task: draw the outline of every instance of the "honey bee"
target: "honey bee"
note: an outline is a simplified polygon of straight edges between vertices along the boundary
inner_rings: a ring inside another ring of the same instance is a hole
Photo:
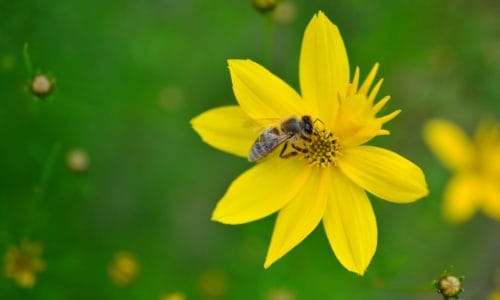
[[[306,150],[296,145],[295,142],[300,139],[307,141],[311,141],[310,135],[313,134],[313,123],[310,116],[304,116],[300,117],[292,117],[284,120],[277,126],[270,127],[263,131],[253,144],[249,154],[248,161],[253,162],[260,161],[282,144],[285,143],[280,153],[280,158],[286,158],[298,154],[297,151],[305,153]],[[285,149],[286,151],[289,141],[294,151],[285,154]]]

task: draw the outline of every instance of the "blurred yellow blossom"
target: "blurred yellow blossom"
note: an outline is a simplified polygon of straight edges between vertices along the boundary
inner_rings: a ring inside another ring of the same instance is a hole
[[[399,109],[382,116],[376,116],[391,98],[387,95],[376,102],[382,79],[375,82],[378,64],[373,67],[364,81],[360,82],[360,70],[356,68],[352,81],[347,53],[339,30],[324,13],[318,12],[311,20],[304,33],[299,64],[301,95],[279,78],[260,65],[250,60],[232,59],[228,61],[235,96],[239,104],[212,109],[194,118],[190,123],[205,142],[221,150],[256,161],[257,164],[234,180],[212,213],[212,219],[225,224],[241,224],[257,220],[278,212],[273,234],[264,265],[266,269],[304,240],[322,222],[333,252],[346,269],[361,275],[365,273],[377,247],[377,227],[375,215],[367,192],[387,201],[398,203],[411,203],[428,194],[424,173],[418,166],[397,153],[383,148],[363,145],[377,136],[390,134],[383,126],[398,115]],[[293,130],[282,129],[296,123]],[[259,158],[255,153],[264,153]]]
[[[478,126],[474,138],[469,138],[463,130],[453,123],[442,119],[434,119],[427,123],[424,130],[424,139],[431,150],[446,168],[454,173],[444,191],[443,211],[446,219],[453,223],[460,223],[470,219],[479,208],[488,216],[496,220],[500,220],[500,125],[494,122],[484,121]]]
[[[175,292],[173,293],[167,293],[163,294],[160,296],[160,300],[185,300],[186,298],[184,294],[180,292]]]
[[[32,242],[28,240],[22,240],[19,246],[10,246],[7,251],[4,257],[4,273],[6,277],[11,278],[21,287],[26,288],[32,288],[36,281],[36,274],[45,270],[45,263],[41,258],[43,250],[42,245],[37,242]]]
[[[199,291],[203,299],[214,299],[222,297],[225,293],[227,288],[227,283],[225,274],[219,270],[208,270],[201,274],[199,280],[198,285]]]
[[[495,291],[491,292],[488,298],[488,300],[500,300],[500,289],[496,290],[493,290]]]
[[[130,285],[136,281],[139,271],[139,265],[135,256],[128,252],[117,252],[108,267],[108,274],[110,278],[116,285],[121,286],[126,286]]]

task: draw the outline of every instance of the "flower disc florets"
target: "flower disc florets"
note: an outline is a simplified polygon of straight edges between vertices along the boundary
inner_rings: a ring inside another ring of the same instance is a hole
[[[315,129],[310,141],[304,141],[304,147],[305,151],[304,156],[309,162],[312,165],[318,165],[321,167],[325,168],[332,164],[336,165],[337,158],[340,154],[342,148],[337,137],[334,136],[332,132],[328,131],[325,129]]]

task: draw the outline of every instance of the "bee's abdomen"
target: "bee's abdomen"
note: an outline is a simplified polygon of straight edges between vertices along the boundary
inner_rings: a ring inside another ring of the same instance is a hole
[[[250,162],[255,162],[263,158],[264,157],[272,150],[267,144],[256,141],[253,145],[249,154],[249,158],[248,158]]]
[[[251,162],[255,162],[265,157],[274,149],[278,146],[279,130],[276,128],[270,128],[265,131],[257,138],[252,147],[249,154],[248,160]]]

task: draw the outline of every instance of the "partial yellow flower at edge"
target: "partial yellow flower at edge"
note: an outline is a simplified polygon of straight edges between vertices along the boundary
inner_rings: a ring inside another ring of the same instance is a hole
[[[469,138],[465,132],[452,122],[441,119],[435,119],[428,122],[424,129],[424,139],[430,149],[442,163],[454,173],[444,190],[443,213],[448,222],[459,224],[469,220],[479,208],[488,216],[496,220],[500,220],[500,126],[492,121],[484,121],[479,125],[474,138]]]
[[[42,246],[40,243],[27,240],[22,240],[20,246],[10,246],[4,257],[4,275],[9,278],[13,278],[20,287],[27,288],[31,288],[36,284],[36,274],[45,271],[45,263],[41,258],[43,250]]]
[[[500,300],[500,289],[497,289],[490,293],[490,294],[488,298],[488,300]]]
[[[382,117],[376,116],[389,100],[387,96],[375,102],[383,80],[378,80],[372,88],[378,68],[377,63],[360,85],[358,67],[350,81],[349,62],[339,30],[322,12],[317,12],[305,30],[300,57],[300,95],[287,84],[262,66],[250,60],[229,60],[229,67],[234,93],[239,105],[212,109],[194,118],[190,123],[205,142],[216,148],[239,156],[248,157],[254,142],[265,129],[275,127],[279,130],[281,122],[287,119],[308,116],[313,122],[314,131],[309,136],[290,139],[233,181],[213,212],[212,220],[229,224],[239,224],[257,220],[278,212],[271,242],[264,265],[266,269],[300,243],[322,222],[332,249],[341,264],[350,271],[363,275],[375,252],[377,244],[377,229],[375,216],[366,191],[388,201],[399,203],[409,203],[427,195],[428,191],[423,172],[419,167],[394,152],[376,147],[362,145],[376,136],[390,134],[381,126],[398,115],[399,109]],[[280,153],[285,145],[295,153],[281,158]]]

